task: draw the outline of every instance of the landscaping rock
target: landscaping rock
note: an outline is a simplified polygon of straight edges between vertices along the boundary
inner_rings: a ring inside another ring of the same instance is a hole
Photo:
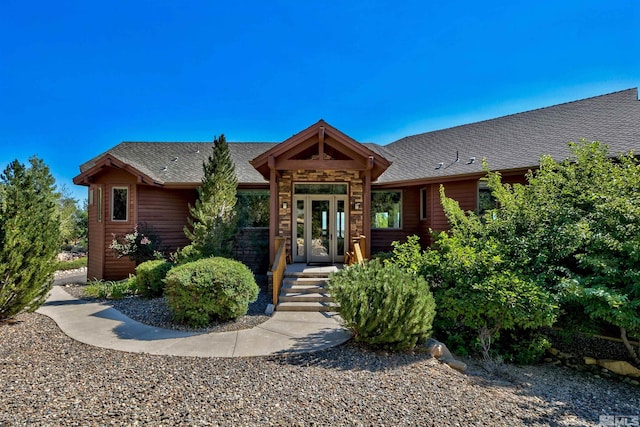
[[[632,365],[628,362],[624,361],[610,360],[598,360],[597,364],[602,367],[609,371],[613,372],[619,375],[629,376],[636,377],[640,377],[640,370]]]
[[[462,372],[467,369],[467,365],[463,362],[456,360],[452,354],[446,346],[446,345],[430,337],[424,345],[424,347],[428,353],[429,353],[435,358],[446,364],[452,368]]]

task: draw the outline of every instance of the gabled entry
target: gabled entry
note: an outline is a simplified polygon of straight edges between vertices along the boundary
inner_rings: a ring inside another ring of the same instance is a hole
[[[270,206],[270,256],[272,261],[275,236],[285,237],[287,244],[287,250],[296,262],[321,263],[341,262],[349,247],[351,238],[363,234],[370,239],[370,185],[389,167],[390,161],[321,120],[315,124],[295,135],[252,160],[251,164],[270,182],[271,197]]]

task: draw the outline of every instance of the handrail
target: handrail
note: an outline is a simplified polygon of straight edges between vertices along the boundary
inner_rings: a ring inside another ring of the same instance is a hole
[[[278,299],[286,265],[286,249],[285,238],[281,237],[275,237],[275,247],[276,253],[273,264],[269,271],[272,273],[272,289],[273,287],[272,299],[274,307],[276,307],[278,303]]]

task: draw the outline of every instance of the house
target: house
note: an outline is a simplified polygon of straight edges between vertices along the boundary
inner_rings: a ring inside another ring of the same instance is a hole
[[[524,182],[524,173],[537,165],[541,155],[548,154],[557,159],[568,158],[568,141],[598,140],[609,145],[612,154],[640,151],[640,103],[636,88],[446,129],[409,136],[384,146],[359,142],[322,120],[279,143],[228,143],[238,178],[238,195],[262,203],[269,216],[242,230],[238,256],[252,262],[268,253],[273,260],[275,236],[284,236],[292,262],[321,263],[341,262],[354,236],[365,235],[367,256],[390,248],[391,242],[416,233],[428,241],[429,229],[444,230],[448,226],[438,198],[439,186],[444,185],[447,196],[456,199],[464,210],[478,210],[487,191],[482,185],[482,159],[486,159],[491,169],[501,171],[505,182]],[[123,142],[80,166],[80,174],[74,178],[74,184],[88,186],[89,230],[88,277],[102,279],[120,279],[133,271],[134,265],[128,260],[115,258],[108,247],[115,234],[124,234],[140,223],[149,223],[171,249],[188,244],[183,232],[190,204],[194,204],[202,175],[202,164],[211,152],[211,142]]]

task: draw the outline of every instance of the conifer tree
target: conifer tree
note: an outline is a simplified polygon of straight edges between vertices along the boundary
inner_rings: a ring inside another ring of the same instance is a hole
[[[184,229],[185,234],[191,241],[192,248],[203,256],[230,256],[236,229],[236,215],[235,211],[237,183],[234,164],[231,158],[229,148],[224,135],[214,138],[213,152],[203,164],[204,175],[202,179],[202,185],[198,189],[198,198],[193,206],[189,205],[190,218],[188,218],[188,225]]]
[[[60,226],[55,183],[48,167],[38,157],[32,157],[28,168],[16,160],[10,163],[0,176],[0,320],[10,318],[24,310],[33,311],[43,303],[53,283],[54,260],[60,243]]]

